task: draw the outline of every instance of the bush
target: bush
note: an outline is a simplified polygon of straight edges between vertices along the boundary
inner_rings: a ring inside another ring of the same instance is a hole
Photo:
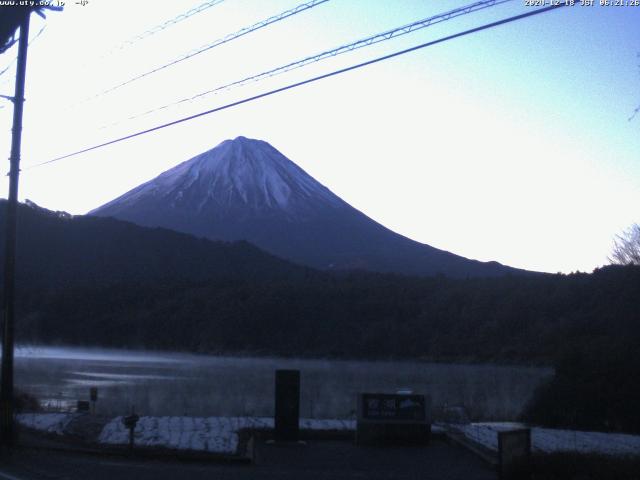
[[[602,346],[586,345],[571,350],[556,363],[556,373],[550,382],[540,387],[523,415],[523,421],[550,427],[560,427],[587,430],[640,433],[640,358],[631,345],[612,345],[608,347]]]
[[[16,392],[14,396],[14,404],[16,413],[30,412],[39,411],[41,408],[39,403],[37,399],[30,394],[24,393]]]

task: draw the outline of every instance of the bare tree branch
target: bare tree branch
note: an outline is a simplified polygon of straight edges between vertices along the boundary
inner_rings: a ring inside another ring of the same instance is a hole
[[[614,242],[614,246],[609,261],[613,264],[627,265],[630,264],[640,265],[640,224],[634,224],[627,230],[620,235],[616,235]]]

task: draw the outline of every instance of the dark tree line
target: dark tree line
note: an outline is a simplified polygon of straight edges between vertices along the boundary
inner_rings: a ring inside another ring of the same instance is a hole
[[[313,276],[303,280],[252,281],[230,278],[198,283],[119,284],[98,288],[69,287],[61,290],[36,290],[21,297],[18,333],[20,342],[51,343],[179,350],[208,353],[380,359],[418,359],[436,361],[485,362],[556,365],[557,373],[552,382],[539,391],[525,418],[536,423],[592,429],[640,432],[640,366],[637,348],[640,343],[640,321],[638,305],[640,290],[640,266],[611,266],[586,274],[459,280],[440,278],[412,278],[387,275],[357,273],[334,276]]]
[[[292,280],[256,281],[226,278],[205,282],[124,283],[97,288],[75,287],[36,289],[21,298],[19,331],[23,341],[71,343],[170,349],[219,353],[249,352],[293,356],[330,356],[360,358],[409,358],[466,361],[470,360],[549,364],[559,359],[572,346],[600,351],[602,344],[612,348],[630,341],[640,342],[637,301],[640,290],[640,267],[604,267],[591,274],[582,274],[459,280],[440,278],[417,278],[365,273],[318,276]]]

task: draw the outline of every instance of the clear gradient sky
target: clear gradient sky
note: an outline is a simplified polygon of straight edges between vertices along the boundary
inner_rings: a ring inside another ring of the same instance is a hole
[[[470,3],[459,0],[333,0],[87,102],[87,97],[234,31],[300,4],[303,0],[229,0],[121,50],[112,47],[201,3],[205,0],[145,1],[90,0],[84,7],[69,0],[63,13],[49,13],[46,21],[32,16],[31,38],[47,25],[29,49],[20,196],[48,208],[83,214],[165,170],[238,134],[267,141],[353,206],[384,225],[415,240],[471,258],[496,261],[516,267],[553,272],[589,271],[606,263],[614,235],[640,219],[640,118],[627,121],[640,100],[640,7],[576,7],[562,9],[452,41],[47,166],[29,169],[30,165],[131,132],[492,21],[531,10],[522,0],[516,0],[253,84],[125,122],[127,117],[206,90],[367,36]],[[0,151],[10,153],[11,104],[0,99]],[[0,77],[0,94],[13,94],[13,68]],[[15,48],[0,56],[0,71],[15,58]],[[8,187],[3,177],[0,191],[5,197]]]

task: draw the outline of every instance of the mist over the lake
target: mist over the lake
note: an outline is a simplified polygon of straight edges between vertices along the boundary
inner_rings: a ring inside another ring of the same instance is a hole
[[[142,415],[241,416],[272,416],[274,411],[274,377],[276,368],[299,369],[301,373],[301,416],[309,418],[349,418],[354,416],[356,394],[360,392],[395,392],[402,389],[431,396],[435,415],[445,406],[464,406],[471,418],[508,420],[517,418],[537,386],[552,375],[552,370],[547,368],[407,362],[323,360],[210,356],[167,352],[153,352],[91,348],[22,346],[18,349],[16,359],[17,389],[39,399],[42,406],[51,409],[74,408],[77,400],[88,400],[90,387],[98,387],[97,413],[113,415],[127,414],[133,406]]]

